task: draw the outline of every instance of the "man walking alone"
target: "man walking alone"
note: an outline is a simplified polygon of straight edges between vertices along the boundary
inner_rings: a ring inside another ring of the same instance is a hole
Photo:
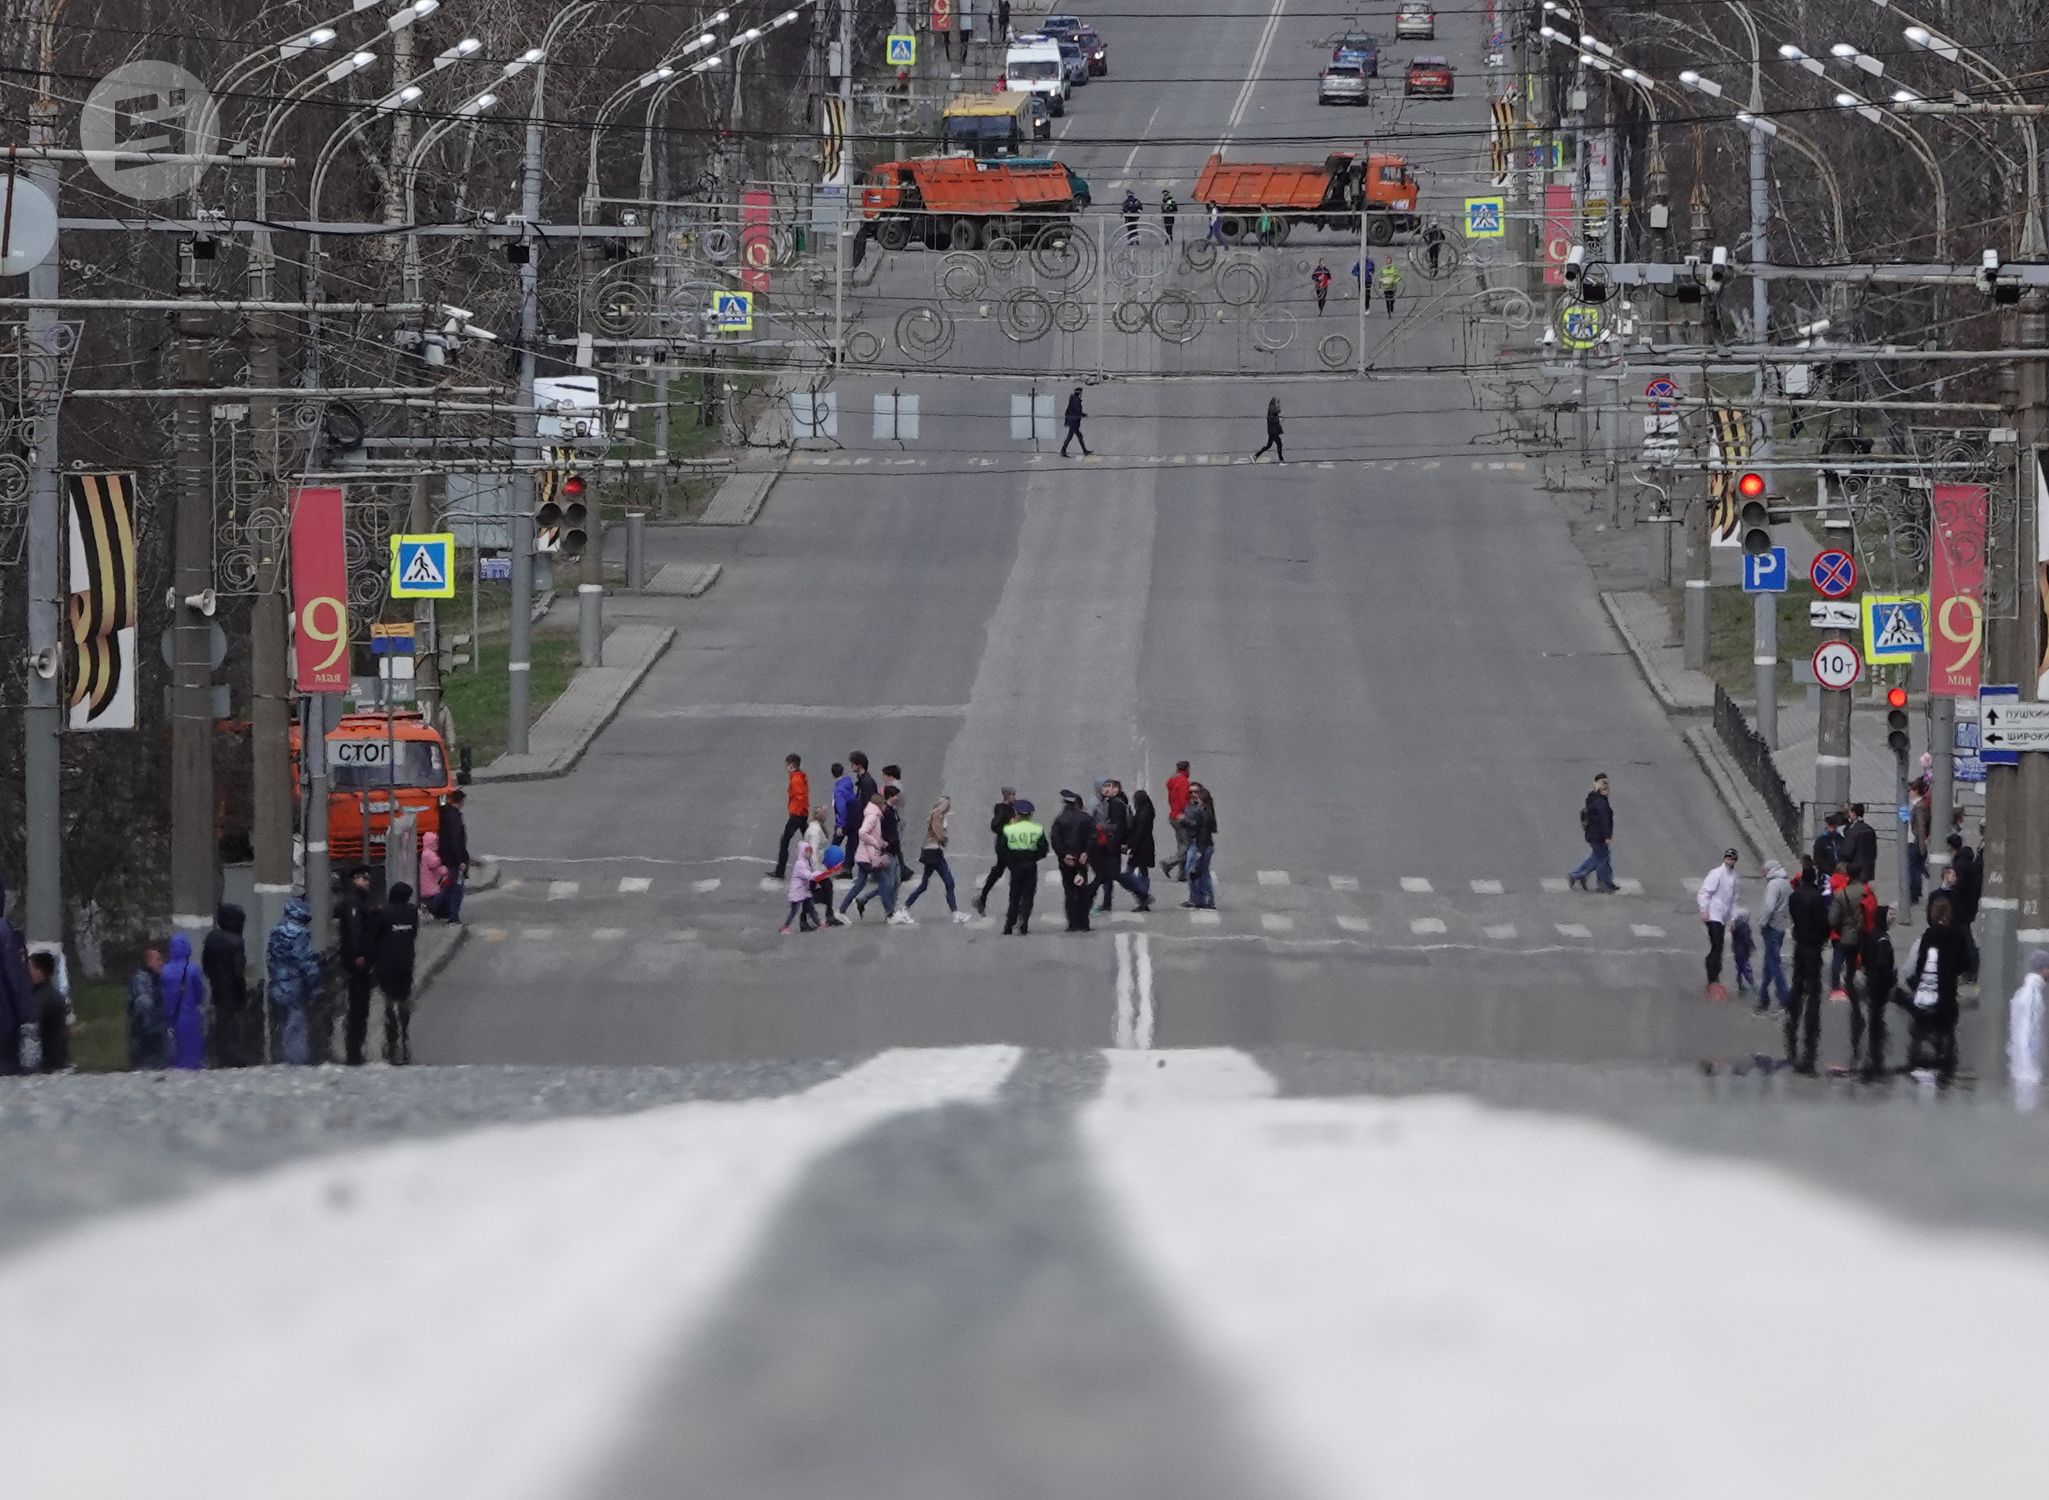
[[[1731,848],[1726,850],[1721,861],[1703,880],[1697,894],[1697,907],[1708,934],[1708,950],[1705,961],[1706,981],[1706,998],[1712,1001],[1727,1001],[1727,990],[1720,982],[1726,926],[1733,920],[1739,896],[1739,880],[1736,873],[1737,851]]]
[[[1614,817],[1609,795],[1609,779],[1606,773],[1598,773],[1584,802],[1580,816],[1583,837],[1588,845],[1588,854],[1568,875],[1568,885],[1585,891],[1590,876],[1595,879],[1597,889],[1606,894],[1619,890],[1612,872],[1610,849],[1614,826]]]
[[[1080,442],[1083,456],[1089,456],[1091,452],[1082,433],[1082,423],[1086,415],[1083,405],[1082,387],[1075,387],[1067,401],[1064,414],[1066,434],[1060,453],[1063,457],[1068,456],[1069,443]]]

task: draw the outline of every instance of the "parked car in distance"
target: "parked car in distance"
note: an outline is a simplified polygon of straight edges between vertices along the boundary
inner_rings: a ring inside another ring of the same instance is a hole
[[[1377,41],[1366,33],[1353,31],[1341,34],[1333,43],[1332,62],[1353,62],[1360,65],[1364,76],[1376,79],[1379,75],[1379,53]]]
[[[1447,60],[1441,56],[1419,56],[1409,63],[1404,80],[1404,95],[1411,97],[1452,97],[1454,92],[1453,71]]]
[[[1048,15],[1038,29],[1039,33],[1057,39],[1070,38],[1084,26],[1080,17],[1070,14]]]
[[[1318,94],[1318,105],[1342,104],[1364,104],[1368,98],[1368,87],[1363,70],[1358,62],[1333,62],[1326,65],[1320,76]]]
[[[1085,26],[1075,34],[1075,40],[1081,48],[1088,63],[1090,73],[1100,76],[1108,74],[1107,43],[1095,29]]]
[[[1395,35],[1398,40],[1435,40],[1435,21],[1434,10],[1427,4],[1414,0],[1405,0],[1398,10],[1395,23]]]

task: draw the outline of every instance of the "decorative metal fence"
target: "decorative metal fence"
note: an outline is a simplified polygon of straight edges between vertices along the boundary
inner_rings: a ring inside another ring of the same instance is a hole
[[[1736,702],[1718,684],[1715,694],[1713,716],[1716,734],[1764,802],[1787,845],[1796,850],[1804,848],[1805,839],[1801,805],[1791,795],[1776,766],[1769,746],[1751,725]]]

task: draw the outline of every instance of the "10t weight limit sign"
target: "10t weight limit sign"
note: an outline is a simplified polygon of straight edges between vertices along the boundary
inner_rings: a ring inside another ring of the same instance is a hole
[[[1816,681],[1823,688],[1834,690],[1848,690],[1861,676],[1862,660],[1855,646],[1843,641],[1829,641],[1820,645],[1813,654],[1812,667]]]

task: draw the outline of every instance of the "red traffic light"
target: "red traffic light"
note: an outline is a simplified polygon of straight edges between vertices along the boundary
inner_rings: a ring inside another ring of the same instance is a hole
[[[572,474],[565,477],[561,485],[561,492],[563,496],[571,498],[581,497],[585,493],[586,482],[583,476],[576,474]]]
[[[1908,691],[1903,687],[1896,686],[1889,689],[1887,695],[1887,702],[1890,708],[1897,709],[1902,709],[1907,706],[1908,698]]]
[[[1763,476],[1755,472],[1745,472],[1740,476],[1737,486],[1739,495],[1745,499],[1757,499],[1765,494],[1767,486]]]

